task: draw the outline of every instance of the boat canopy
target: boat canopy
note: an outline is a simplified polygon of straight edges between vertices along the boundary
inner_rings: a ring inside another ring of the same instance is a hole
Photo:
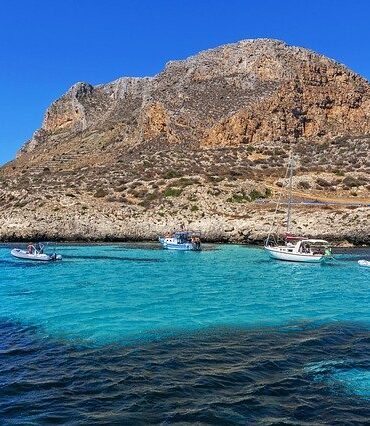
[[[174,233],[176,237],[182,237],[180,236],[187,237],[185,236],[192,237],[200,237],[201,233],[200,231],[179,231]]]
[[[303,243],[307,243],[315,245],[330,245],[330,243],[328,241],[319,239],[304,239],[300,241]]]

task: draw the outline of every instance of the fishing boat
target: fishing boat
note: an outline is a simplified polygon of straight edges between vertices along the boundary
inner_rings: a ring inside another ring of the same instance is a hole
[[[200,251],[201,249],[200,232],[190,231],[179,231],[172,234],[173,235],[168,235],[163,237],[159,237],[159,241],[164,249],[174,250],[178,250],[187,251],[187,250]]]
[[[280,236],[277,229],[274,233],[275,219],[281,202],[282,192],[279,197],[276,207],[273,220],[265,244],[264,248],[271,258],[286,261],[312,263],[318,263],[323,261],[332,257],[331,250],[331,246],[328,241],[321,239],[313,239],[302,236],[294,236],[291,232],[292,189],[292,185],[294,162],[292,153],[291,154],[285,178],[289,175],[288,192],[289,192],[286,222],[286,230],[284,235]]]
[[[62,256],[55,253],[51,254],[47,254],[43,252],[45,246],[41,244],[34,245],[30,244],[27,248],[27,250],[23,250],[18,248],[11,249],[11,255],[17,258],[25,260],[42,261],[46,262],[49,261],[53,261],[62,260]]]

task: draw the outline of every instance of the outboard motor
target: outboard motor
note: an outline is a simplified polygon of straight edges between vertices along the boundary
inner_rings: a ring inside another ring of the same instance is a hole
[[[53,261],[62,260],[62,256],[55,253],[54,253],[50,255],[51,260]]]

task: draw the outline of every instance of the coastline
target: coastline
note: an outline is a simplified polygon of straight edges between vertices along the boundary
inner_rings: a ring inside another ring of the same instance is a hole
[[[108,237],[104,239],[50,239],[46,236],[39,235],[27,238],[18,238],[0,239],[0,246],[8,246],[16,244],[26,244],[32,241],[40,241],[47,242],[51,244],[66,245],[75,245],[80,246],[97,245],[134,244],[152,245],[157,244],[159,249],[160,247],[158,239],[131,239],[129,238],[125,239]],[[235,241],[221,240],[203,239],[202,244],[223,245],[234,245],[248,247],[263,248],[264,245],[262,241],[239,242]],[[347,250],[364,249],[370,249],[370,244],[352,244],[347,241],[330,239],[333,249]]]

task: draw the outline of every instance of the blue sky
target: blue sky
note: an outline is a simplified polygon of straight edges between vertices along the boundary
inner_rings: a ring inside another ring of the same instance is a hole
[[[303,46],[317,51],[341,62],[370,80],[370,1],[364,0],[345,1],[341,0],[251,0],[186,0],[129,1],[109,0],[100,1],[74,0],[47,1],[43,0],[9,0],[0,2],[0,164],[12,159],[19,148],[41,124],[45,110],[52,101],[60,96],[76,81],[85,81],[95,84],[108,82],[122,76],[150,76],[159,72],[168,60],[181,59],[205,49],[243,39],[264,37],[281,39],[290,44]]]

